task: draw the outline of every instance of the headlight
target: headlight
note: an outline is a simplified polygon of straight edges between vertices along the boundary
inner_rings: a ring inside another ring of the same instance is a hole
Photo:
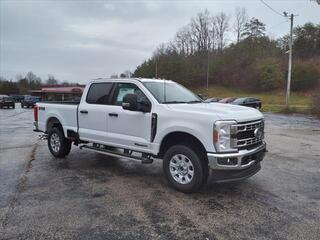
[[[218,152],[228,152],[237,151],[237,149],[233,147],[235,138],[231,137],[236,134],[236,129],[235,125],[237,124],[236,121],[216,121],[214,125],[213,141],[215,147]]]

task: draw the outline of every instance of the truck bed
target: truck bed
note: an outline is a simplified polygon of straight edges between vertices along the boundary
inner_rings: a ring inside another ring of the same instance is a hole
[[[47,102],[39,102],[37,103],[39,114],[38,124],[39,130],[44,131],[42,132],[47,132],[47,125],[49,120],[55,118],[61,123],[65,132],[65,135],[67,135],[67,130],[73,130],[71,131],[77,132],[78,126],[78,118],[77,114],[78,110],[79,102],[64,101],[60,101],[56,102],[49,101]]]

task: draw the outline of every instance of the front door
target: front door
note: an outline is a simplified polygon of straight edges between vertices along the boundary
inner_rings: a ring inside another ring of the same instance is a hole
[[[117,83],[113,97],[112,104],[109,109],[109,117],[107,122],[108,136],[111,142],[116,143],[120,147],[127,148],[138,151],[147,152],[150,147],[151,125],[151,113],[146,113],[138,111],[134,111],[124,110],[122,106],[123,97],[128,93],[132,93],[136,94],[138,98],[138,102],[143,100],[150,102],[146,96],[142,91],[136,84],[132,83]]]

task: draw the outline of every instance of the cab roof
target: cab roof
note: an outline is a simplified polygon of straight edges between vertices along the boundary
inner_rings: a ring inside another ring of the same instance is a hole
[[[173,82],[170,80],[161,79],[151,78],[96,78],[98,79],[93,79],[92,82],[96,82],[111,81],[132,81],[149,82],[164,82],[162,81],[169,82]]]

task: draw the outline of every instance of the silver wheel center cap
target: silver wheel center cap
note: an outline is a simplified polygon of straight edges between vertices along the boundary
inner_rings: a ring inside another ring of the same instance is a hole
[[[194,174],[194,168],[192,163],[190,159],[186,156],[182,154],[175,154],[171,159],[169,163],[169,165],[170,173],[174,180],[181,184],[187,184],[191,182],[193,178]]]

